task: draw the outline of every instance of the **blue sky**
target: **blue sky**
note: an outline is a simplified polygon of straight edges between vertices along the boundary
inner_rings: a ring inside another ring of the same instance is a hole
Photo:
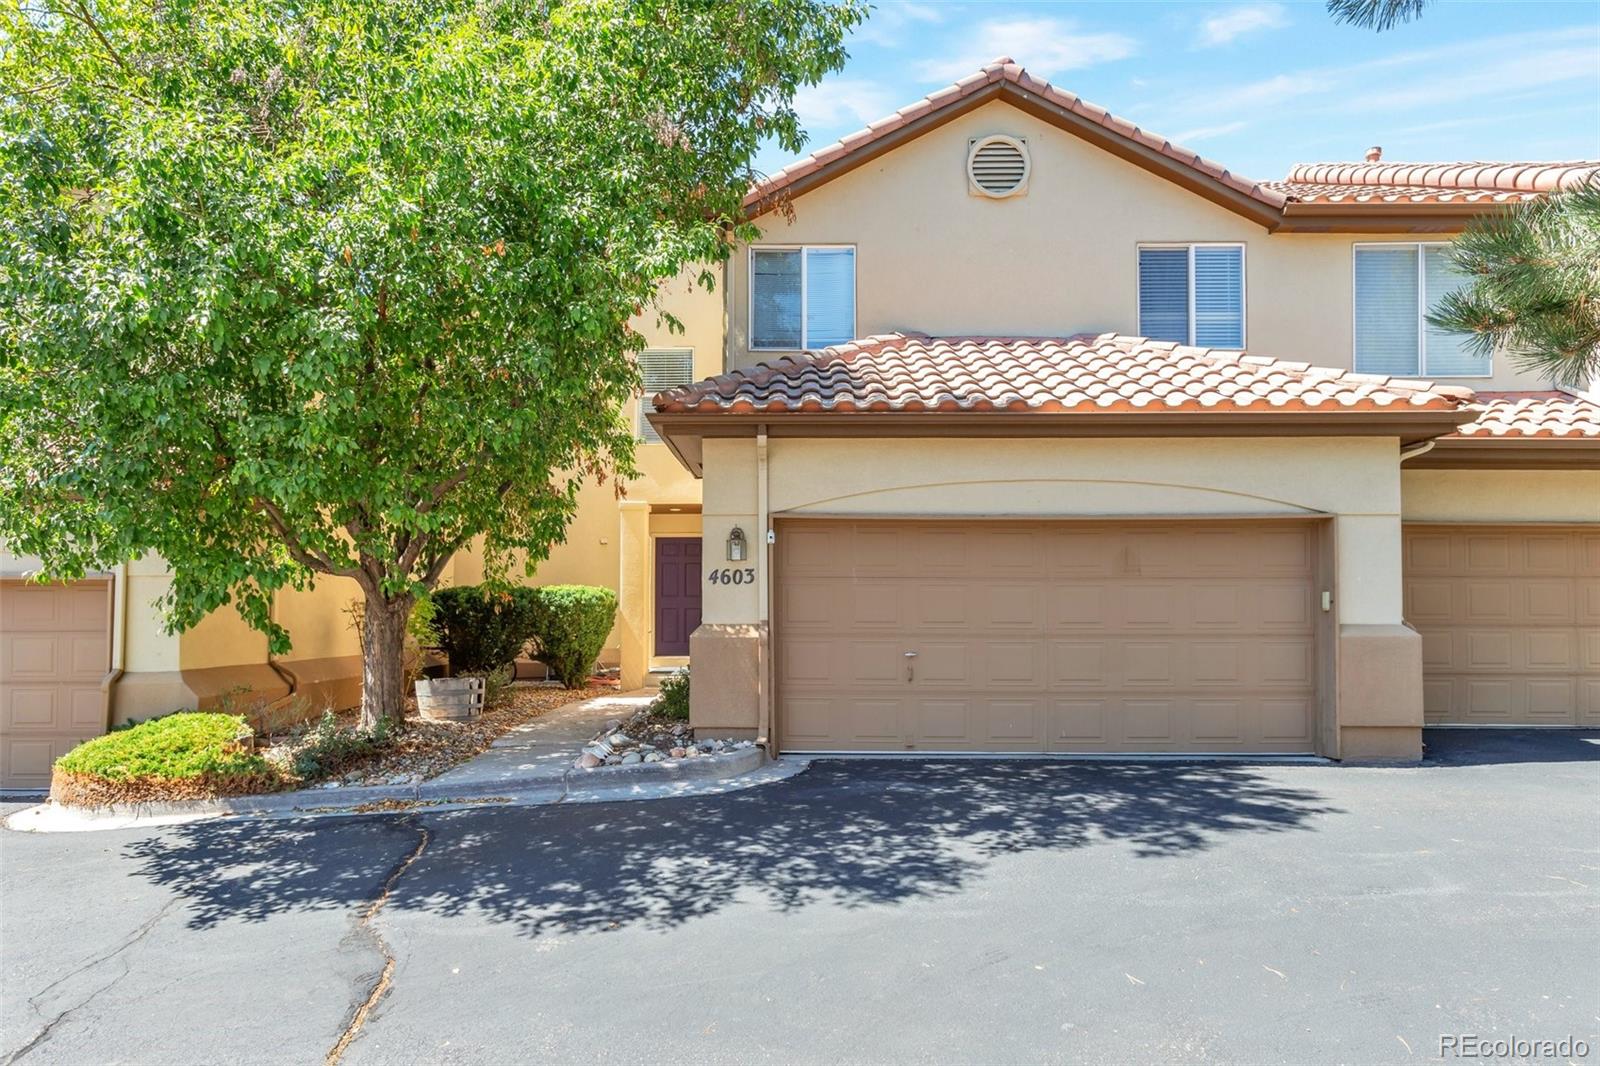
[[[971,72],[996,55],[1009,54],[1031,72],[1256,180],[1282,178],[1294,162],[1360,159],[1367,145],[1383,145],[1385,160],[1546,159],[1600,158],[1600,0],[1436,1],[1421,19],[1381,34],[1332,23],[1320,2],[1205,2],[962,3],[933,0],[879,0],[870,20],[853,35],[847,68],[796,98],[815,149]],[[756,162],[763,173],[778,169],[792,158],[771,147]]]

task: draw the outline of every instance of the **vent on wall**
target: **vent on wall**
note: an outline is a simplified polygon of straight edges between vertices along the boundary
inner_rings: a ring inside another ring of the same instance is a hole
[[[993,135],[971,140],[967,162],[969,189],[973,194],[997,199],[1020,195],[1026,192],[1031,166],[1026,141],[1003,135]]]

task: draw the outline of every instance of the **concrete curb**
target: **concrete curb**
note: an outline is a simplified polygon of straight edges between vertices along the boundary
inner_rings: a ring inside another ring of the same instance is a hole
[[[208,818],[275,816],[313,817],[351,813],[354,807],[387,802],[452,807],[484,802],[544,805],[577,799],[586,802],[660,798],[651,788],[691,782],[710,782],[743,776],[761,768],[768,761],[762,748],[750,748],[689,759],[581,769],[569,765],[558,772],[542,768],[536,773],[452,784],[436,779],[409,784],[305,789],[290,792],[207,800],[157,802],[98,808],[68,808],[46,803],[17,812],[3,823],[10,830],[43,832],[84,831],[179,823]]]

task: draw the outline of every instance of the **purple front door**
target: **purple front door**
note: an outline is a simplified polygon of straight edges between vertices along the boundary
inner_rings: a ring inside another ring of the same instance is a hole
[[[697,537],[660,537],[656,539],[655,622],[655,655],[672,656],[689,654],[689,636],[701,621],[701,540]]]

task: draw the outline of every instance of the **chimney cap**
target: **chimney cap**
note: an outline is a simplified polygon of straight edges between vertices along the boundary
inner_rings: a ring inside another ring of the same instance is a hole
[[[1365,161],[1371,163],[1379,162],[1382,157],[1382,147],[1377,145],[1367,148],[1365,155]]]

